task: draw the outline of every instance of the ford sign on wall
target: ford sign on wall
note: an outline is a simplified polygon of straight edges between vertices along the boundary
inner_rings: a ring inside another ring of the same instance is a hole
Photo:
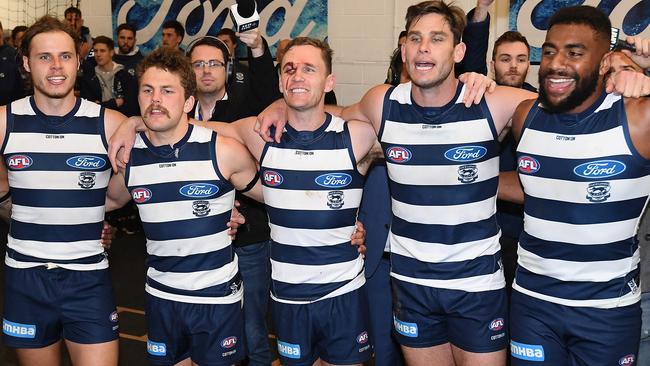
[[[228,8],[235,1],[209,0],[112,0],[112,6],[113,30],[120,24],[127,22],[133,25],[137,32],[137,42],[144,55],[161,44],[161,26],[167,20],[177,20],[185,27],[186,33],[181,45],[184,49],[194,40],[206,35],[216,35],[221,28],[233,28],[233,23],[228,14]],[[277,42],[282,39],[307,36],[324,40],[327,36],[327,27],[328,11],[327,0],[256,0],[258,10],[260,17],[260,32],[266,39],[274,55]],[[238,49],[238,55],[245,55],[245,49]],[[115,33],[113,39],[118,39]]]

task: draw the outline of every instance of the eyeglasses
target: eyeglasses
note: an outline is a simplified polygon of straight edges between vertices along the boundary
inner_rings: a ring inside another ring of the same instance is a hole
[[[192,67],[197,70],[202,69],[207,65],[209,69],[217,68],[226,66],[225,65],[225,63],[215,59],[214,59],[206,61],[202,60],[192,62]]]

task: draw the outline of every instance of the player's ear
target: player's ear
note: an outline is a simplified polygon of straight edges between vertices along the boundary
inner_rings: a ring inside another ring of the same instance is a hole
[[[184,113],[188,113],[191,112],[192,108],[193,108],[195,103],[195,99],[194,96],[189,96],[185,102],[184,105],[183,109]]]

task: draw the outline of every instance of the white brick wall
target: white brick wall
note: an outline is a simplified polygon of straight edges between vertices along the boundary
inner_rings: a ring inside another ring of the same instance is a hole
[[[328,7],[329,18],[328,23],[329,40],[334,51],[334,71],[337,81],[335,89],[339,104],[346,105],[356,102],[371,86],[384,82],[390,55],[397,43],[397,37],[404,25],[404,15],[408,6],[418,1],[412,0],[329,0]],[[110,11],[110,2],[103,0],[85,0],[80,2],[86,25],[91,29],[93,36],[103,34],[112,35]],[[497,0],[493,6],[491,41],[495,40],[495,34],[498,30],[499,34],[507,29],[507,18],[508,0]],[[476,5],[476,0],[458,0],[454,1],[467,12]]]

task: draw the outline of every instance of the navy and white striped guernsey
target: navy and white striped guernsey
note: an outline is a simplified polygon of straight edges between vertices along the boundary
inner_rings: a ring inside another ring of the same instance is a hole
[[[238,268],[238,261],[227,232],[235,195],[234,186],[221,175],[215,153],[216,133],[203,127],[190,125],[186,134],[176,145],[153,146],[144,133],[138,134],[125,175],[126,184],[138,209],[147,241],[147,270],[146,291],[153,296],[186,303],[213,304],[233,303],[242,299],[243,293]]]
[[[577,115],[551,114],[535,105],[527,117],[517,152],[519,176],[524,187],[525,203],[524,231],[521,236],[518,251],[518,267],[513,289],[533,297],[563,305],[608,308],[630,305],[639,301],[638,277],[639,250],[636,235],[639,221],[650,193],[650,162],[639,155],[631,142],[623,100],[620,96],[603,94],[597,102],[586,111]]]
[[[28,268],[41,265],[56,266],[72,270],[94,270],[107,268],[108,264],[100,239],[103,225],[106,191],[111,172],[107,156],[107,145],[104,128],[104,110],[100,105],[78,98],[72,111],[64,116],[46,116],[36,107],[33,97],[26,97],[7,105],[7,129],[2,152],[7,168],[12,197],[12,215],[5,262],[8,266],[16,268]]]
[[[415,104],[411,97],[411,83],[402,84],[388,90],[384,98],[382,121],[379,137],[386,158],[392,202],[393,219],[389,235],[392,267],[391,276],[400,280],[425,286],[474,292],[505,288],[505,281],[500,265],[500,232],[495,218],[499,165],[499,148],[495,126],[484,98],[478,105],[467,108],[462,103],[465,86],[459,82],[454,98],[443,107],[422,107]]]
[[[315,131],[297,131],[287,124],[280,143],[266,143],[261,159],[261,169],[264,199],[269,217],[271,232],[272,297],[278,301],[288,303],[307,303],[344,294],[360,287],[365,283],[362,258],[350,243],[350,237],[354,231],[358,208],[360,204],[364,182],[364,177],[358,172],[347,125],[342,119],[327,114],[324,124]]]

